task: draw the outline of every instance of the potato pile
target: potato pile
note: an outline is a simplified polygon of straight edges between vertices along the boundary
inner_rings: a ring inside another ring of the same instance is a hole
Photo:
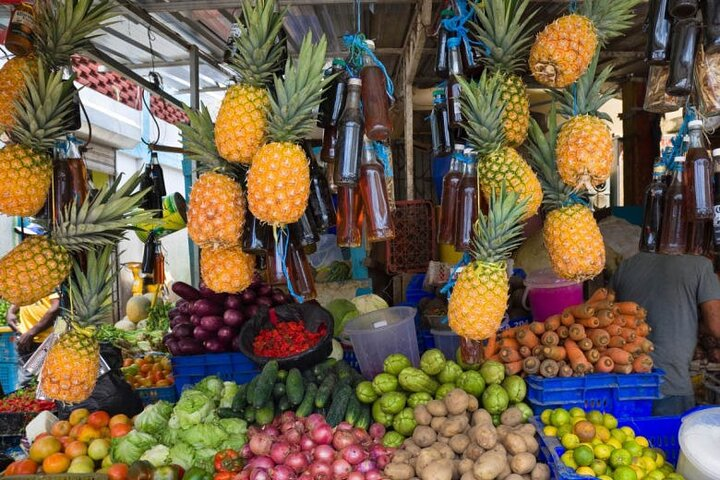
[[[489,413],[479,407],[477,398],[459,389],[454,389],[441,400],[433,400],[424,405],[419,405],[413,410],[417,424],[411,438],[406,439],[401,448],[396,451],[391,462],[384,468],[384,476],[392,480],[550,480],[550,471],[547,465],[537,462],[536,456],[539,450],[535,426],[523,423],[523,414],[517,407],[511,407],[501,415],[501,425],[496,428]]]

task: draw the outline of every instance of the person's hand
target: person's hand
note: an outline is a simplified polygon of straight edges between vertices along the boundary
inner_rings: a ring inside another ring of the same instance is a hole
[[[23,352],[30,350],[35,335],[30,332],[26,332],[19,337],[17,341],[17,346],[19,350]]]

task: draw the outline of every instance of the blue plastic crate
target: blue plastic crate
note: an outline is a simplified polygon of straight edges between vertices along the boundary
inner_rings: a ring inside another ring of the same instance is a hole
[[[261,372],[258,370],[248,370],[246,371],[235,371],[230,373],[216,374],[219,377],[224,381],[233,381],[239,384],[243,384],[247,383],[258,374]],[[182,374],[174,376],[175,384],[175,390],[178,396],[181,395],[182,391],[186,386],[189,387],[199,382],[208,375],[203,374],[201,375],[186,375]]]
[[[146,406],[161,400],[173,403],[177,402],[177,392],[174,385],[165,387],[143,388],[139,388],[135,390],[141,399],[144,405]]]
[[[2,390],[7,393],[13,392],[18,389],[18,371],[19,367],[17,362],[0,362],[0,385],[2,385]]]
[[[15,362],[18,360],[17,351],[15,347],[15,333],[9,332],[11,333],[0,333],[0,362]]]
[[[359,362],[358,361],[353,348],[350,344],[341,343],[343,350],[343,360],[347,363],[353,368],[359,372],[360,372]]]
[[[434,293],[423,290],[423,285],[425,278],[425,274],[418,274],[413,276],[406,289],[405,295],[406,301],[402,304],[408,306],[417,307],[422,299],[435,297]]]
[[[639,435],[646,437],[652,447],[660,448],[665,452],[667,461],[676,465],[679,456],[680,448],[678,438],[678,434],[681,424],[681,417],[649,417],[641,418],[619,419],[619,426],[629,426]],[[590,480],[595,477],[577,475],[574,470],[564,465],[560,459],[565,450],[556,437],[550,437],[542,433],[542,424],[539,418],[535,417],[533,421],[537,428],[541,438],[541,450],[545,455],[548,463],[553,473],[553,478],[560,480]]]

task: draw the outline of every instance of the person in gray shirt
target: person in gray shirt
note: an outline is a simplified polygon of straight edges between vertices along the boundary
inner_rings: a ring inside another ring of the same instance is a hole
[[[697,340],[699,320],[705,321],[712,335],[720,338],[720,282],[713,270],[711,261],[704,257],[691,255],[664,255],[641,252],[630,258],[624,260],[611,280],[610,286],[616,293],[616,301],[634,301],[647,310],[647,321],[651,328],[649,339],[656,345],[652,357],[656,366],[666,372],[665,381],[661,388],[664,398],[655,402],[653,406],[653,415],[679,415],[696,406],[689,371]]]

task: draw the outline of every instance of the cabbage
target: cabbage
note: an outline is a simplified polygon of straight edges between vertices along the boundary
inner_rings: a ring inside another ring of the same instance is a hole
[[[247,442],[247,438],[245,434],[232,436],[221,443],[218,449],[221,451],[223,450],[230,449],[238,451],[241,451],[244,446]]]
[[[135,418],[134,423],[135,428],[139,431],[153,435],[158,435],[167,429],[168,422],[173,410],[173,405],[165,401],[159,401],[149,405]]]
[[[181,440],[187,443],[195,449],[212,448],[216,447],[221,443],[228,438],[228,434],[218,425],[213,423],[207,424],[199,424],[181,432],[179,436]]]
[[[364,314],[390,307],[385,300],[378,296],[373,294],[367,294],[353,298],[351,301],[355,306],[360,314]]]
[[[129,465],[138,460],[146,451],[150,449],[158,443],[152,435],[135,430],[133,430],[124,436],[112,439],[111,454],[112,458],[115,462],[124,463]]]
[[[203,393],[216,402],[218,402],[222,395],[224,385],[222,380],[218,377],[213,375],[206,377],[193,387],[194,390],[198,390]]]
[[[243,434],[247,432],[247,424],[244,420],[236,418],[228,418],[224,419],[220,419],[217,423],[223,430],[226,433],[231,436],[236,435]]]
[[[186,470],[190,468],[194,463],[195,452],[193,448],[184,442],[178,442],[169,449],[170,463],[179,465]]]
[[[156,467],[160,467],[168,464],[170,459],[170,451],[168,447],[164,445],[159,444],[146,451],[140,458],[140,460],[144,460],[149,462]]]
[[[238,385],[234,382],[226,381],[223,386],[222,394],[220,399],[219,406],[221,408],[231,408],[234,399],[239,389]]]
[[[177,421],[177,426],[182,429],[187,429],[204,421],[208,421],[210,414],[214,412],[214,402],[206,395],[199,390],[195,389],[184,390],[174,409],[174,415]],[[175,428],[175,422],[173,421],[171,428]]]
[[[158,437],[161,443],[170,446],[172,446],[179,442],[179,435],[181,431],[179,428],[166,428]]]
[[[214,457],[218,450],[211,448],[202,449],[196,450],[195,455],[195,461],[193,465],[195,467],[201,468],[207,472],[211,472],[214,471]]]

